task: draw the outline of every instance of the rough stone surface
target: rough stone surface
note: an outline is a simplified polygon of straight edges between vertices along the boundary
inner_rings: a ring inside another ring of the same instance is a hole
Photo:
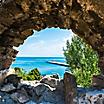
[[[16,89],[13,85],[14,84],[6,84],[8,85],[4,85],[1,89],[1,91],[8,92],[12,91]]]
[[[11,99],[10,95],[3,92],[0,92],[0,104],[15,104],[15,102]]]
[[[11,93],[11,97],[15,102],[19,103],[23,103],[21,104],[28,102],[29,100],[28,96],[24,94],[22,93],[24,92],[16,92],[12,94]]]
[[[93,49],[97,51],[99,56],[99,66],[101,70],[101,73],[104,74],[104,0],[1,0],[0,3],[0,71],[0,75],[2,75],[2,78],[0,78],[1,81],[5,76],[5,74],[9,68],[12,62],[15,58],[17,53],[19,52],[14,49],[13,50],[13,46],[18,46],[21,44],[23,44],[25,39],[29,36],[33,34],[33,29],[37,31],[38,31],[42,30],[46,28],[57,27],[64,29],[72,29],[72,31],[84,39],[87,43],[91,45]]]
[[[64,82],[62,78],[57,85],[56,87],[56,91],[57,90],[61,93],[65,93],[65,91]]]
[[[50,77],[57,79],[61,79],[60,78],[59,74],[52,74],[54,75],[50,75]]]
[[[19,84],[22,77],[19,77],[15,74],[11,74],[7,76],[4,80],[4,84],[9,84],[7,83],[13,84],[16,88],[18,86],[18,82]]]
[[[92,79],[92,87],[96,88],[97,89],[103,89],[104,87],[104,76],[102,75],[94,75]]]
[[[41,103],[39,104],[53,104],[55,103],[45,102],[43,102]]]
[[[42,96],[45,91],[52,91],[53,89],[49,86],[45,84],[38,83],[34,88],[35,92],[37,96]]]
[[[56,90],[52,91],[50,90],[46,90],[39,99],[39,103],[44,102],[49,102],[53,104],[60,104],[58,103],[63,104],[64,104],[64,94],[63,94]]]
[[[51,76],[47,75],[48,76],[43,77],[40,82],[43,83],[47,84],[52,87],[54,87],[52,88],[56,87],[59,82],[59,79],[53,78]]]
[[[35,102],[31,101],[28,102],[24,104],[37,104]]]
[[[97,51],[99,55],[99,65],[101,69],[102,73],[104,73],[103,68],[104,70],[104,9],[103,11],[104,5],[104,1],[102,0],[75,0],[21,0],[1,0],[0,5],[0,70],[3,70],[9,67],[18,52],[12,48],[14,47],[12,46],[18,46],[21,44],[23,44],[25,39],[33,33],[32,29],[39,31],[46,28],[57,27],[65,29],[72,29],[72,31],[81,37],[85,39],[85,41],[93,47],[93,49]]]
[[[76,80],[75,76],[74,76],[71,74],[67,72],[64,74],[64,82],[65,96],[65,104],[75,104],[78,102],[75,100],[74,102],[75,97],[76,99],[77,94],[77,87]]]
[[[86,89],[81,88],[79,89],[83,91],[79,91],[79,94],[77,102],[79,104],[104,104],[104,89],[102,90]]]
[[[19,87],[15,90],[10,92],[5,91],[1,92],[0,90],[0,104],[66,104],[65,101],[65,97],[64,99],[65,95],[63,94],[67,94],[62,90],[64,90],[63,81],[64,80],[60,80],[60,83],[55,87],[57,88],[51,88],[49,85],[42,83],[39,82],[35,83],[34,82],[34,80],[32,85],[32,81],[28,85],[27,81],[21,82],[21,86]],[[72,84],[67,86],[67,88],[72,89],[70,90],[69,94],[70,96],[70,93],[71,92],[72,95],[75,93],[73,93],[77,88],[77,95],[74,99],[74,101],[78,101],[76,103],[70,102],[72,103],[68,102],[67,104],[104,104],[104,89],[100,89],[96,90],[98,89],[88,88],[90,89],[86,88],[82,88],[80,87],[74,88],[75,86],[74,84],[72,88]],[[69,75],[67,78],[68,78],[67,80],[69,83],[69,80],[73,81],[73,78],[68,79]],[[68,96],[69,99],[70,97],[70,101],[72,101],[72,97]],[[70,75],[70,77],[74,77],[72,76]],[[72,93],[71,90],[73,90],[73,92]],[[7,86],[9,84],[8,82]],[[68,87],[70,86],[70,88]],[[64,82],[65,84],[65,81]],[[34,83],[34,86],[33,85]]]

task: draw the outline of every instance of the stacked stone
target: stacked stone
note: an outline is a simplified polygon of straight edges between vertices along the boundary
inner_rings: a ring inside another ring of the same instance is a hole
[[[12,62],[15,58],[18,52],[19,51],[17,51],[11,47],[7,46],[9,47],[0,47],[0,68],[1,70],[8,69]]]
[[[0,46],[5,45],[11,46],[18,46],[23,43],[24,43],[24,41],[28,36],[32,35],[33,31],[32,30],[34,29],[38,31],[39,31],[48,27],[59,27],[64,29],[64,28],[68,29],[72,29],[72,31],[81,37],[83,37],[87,43],[89,43],[97,52],[98,50],[99,58],[100,58],[99,65],[101,68],[101,69],[103,73],[104,59],[104,43],[103,45],[104,37],[103,33],[104,27],[104,21],[103,17],[104,17],[103,9],[104,5],[103,0],[99,1],[89,0],[86,2],[85,0],[81,1],[83,0],[21,0],[3,0],[2,4],[0,7]]]
[[[17,51],[11,47],[7,46],[9,47],[1,46],[0,47],[0,84],[2,81],[6,76],[9,68],[12,63],[15,59],[16,55],[17,55],[18,51]]]
[[[11,104],[64,104],[64,84],[62,79],[57,79],[51,76],[46,76],[41,79],[41,81],[20,81],[20,77],[16,76],[18,75],[12,74],[6,77],[2,86],[0,89],[0,104],[7,104],[7,102]]]
[[[97,82],[103,83],[104,75],[104,9],[104,0],[77,0],[1,0],[0,3],[0,70],[4,70],[8,69],[13,60],[17,53],[18,52],[13,49],[13,46],[18,46],[21,44],[23,44],[25,39],[29,36],[33,34],[33,29],[39,31],[48,27],[48,28],[53,27],[57,27],[65,29],[72,29],[72,31],[81,37],[84,38],[87,43],[91,45],[93,49],[97,51],[99,56],[99,66],[101,69],[101,73],[100,77],[98,76],[94,77],[93,83],[94,87],[98,87],[101,85]]]

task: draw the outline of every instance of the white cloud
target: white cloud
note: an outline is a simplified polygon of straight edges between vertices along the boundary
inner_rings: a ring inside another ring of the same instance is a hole
[[[25,45],[25,48],[24,46],[20,46],[19,50],[21,51],[18,53],[18,56],[32,56],[30,57],[35,56],[33,57],[38,56],[63,56],[63,47],[65,47],[66,43],[67,40],[71,40],[71,38],[69,35],[68,37],[64,37],[61,41],[60,39],[52,40],[48,43],[48,41],[45,41],[41,40],[35,43],[36,42],[29,44]]]
[[[47,40],[47,41],[40,39],[42,40],[36,40],[39,38],[35,35],[39,34],[35,31],[34,35],[31,37],[36,37],[34,39],[32,38],[33,39],[32,42],[31,41],[28,45],[28,41],[24,41],[26,42],[18,48],[19,51],[18,56],[22,56],[21,57],[25,56],[29,56],[33,57],[38,56],[36,57],[41,56],[48,56],[46,57],[51,56],[63,56],[63,49],[66,45],[66,41],[69,40],[71,43],[71,39],[73,35],[72,31],[69,32],[69,34],[59,38],[54,39],[56,38],[54,38],[50,40]],[[39,35],[40,37],[40,34]]]
[[[35,55],[35,53],[37,53],[37,51],[39,51],[39,49],[42,49],[44,47],[44,43],[46,43],[43,40],[41,40],[35,43],[35,42],[30,44],[26,44],[26,45],[25,44],[19,47],[18,50],[19,50],[18,56],[32,56],[32,55]],[[25,46],[24,45],[25,45]]]

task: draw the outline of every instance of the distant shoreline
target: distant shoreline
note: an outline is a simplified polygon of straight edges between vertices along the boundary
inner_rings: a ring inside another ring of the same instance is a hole
[[[47,63],[52,64],[63,66],[68,67],[68,64],[56,61],[47,61]]]
[[[16,59],[11,66],[11,68],[13,68],[17,67],[22,68],[27,72],[28,72],[33,69],[35,68],[39,69],[40,73],[43,75],[48,75],[57,73],[61,76],[63,77],[63,75],[66,69],[66,67],[64,66],[57,65],[46,63],[46,61],[50,61],[54,60],[52,61],[65,62],[66,61],[64,57],[17,57]]]

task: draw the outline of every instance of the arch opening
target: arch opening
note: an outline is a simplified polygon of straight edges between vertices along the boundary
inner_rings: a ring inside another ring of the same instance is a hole
[[[16,68],[14,67],[22,68],[27,72],[31,71],[33,69],[37,68],[41,74],[42,76],[47,75],[58,74],[62,79],[63,77],[65,72],[67,68],[68,67],[53,64],[47,63],[51,61],[58,62],[63,62],[61,63],[65,64],[65,60],[63,48],[66,46],[66,42],[68,39],[71,43],[71,40],[73,36],[73,32],[71,30],[56,28],[47,28],[38,32],[34,30],[34,31],[33,35],[28,38],[24,41],[23,45],[22,45],[17,48],[18,47],[13,47],[19,51],[19,52],[16,59],[12,64],[10,68],[11,69]],[[49,35],[50,33],[50,37]]]
[[[11,48],[14,46],[18,46],[23,43],[26,38],[30,35],[32,34],[32,30],[34,29],[38,31],[39,31],[46,28],[47,27],[57,27],[69,29],[72,29],[73,32],[84,38],[86,42],[90,44],[96,51],[98,51],[99,56],[100,60],[100,66],[102,70],[102,73],[104,73],[103,70],[103,61],[104,57],[103,46],[103,42],[104,38],[103,31],[104,24],[103,19],[103,10],[101,4],[103,4],[103,0],[99,3],[95,1],[93,1],[91,5],[90,2],[89,2],[74,0],[66,1],[68,0],[63,1],[63,2],[60,0],[53,1],[55,0],[45,1],[44,0],[40,2],[39,0],[34,1],[34,0],[29,1],[29,0],[20,1],[16,0],[14,1],[10,0],[12,1],[5,1],[1,2],[0,13],[1,17],[0,26],[0,37],[1,55],[1,61],[0,69],[5,69],[2,64],[4,63],[5,64],[3,60],[6,62],[5,58],[3,59],[2,57],[5,56],[11,57],[15,57],[16,51]],[[13,51],[13,52],[11,55],[5,54],[9,51]],[[14,53],[14,55],[12,55],[13,53]],[[93,6],[93,10],[92,8]]]

